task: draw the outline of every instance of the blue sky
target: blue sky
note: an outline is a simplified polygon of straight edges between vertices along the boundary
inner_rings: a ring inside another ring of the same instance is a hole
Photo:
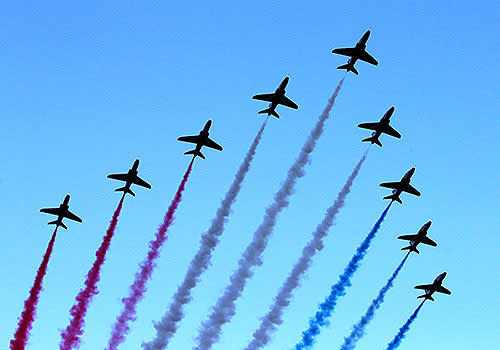
[[[268,1],[153,4],[111,1],[99,4],[53,1],[2,4],[0,15],[4,34],[0,37],[2,78],[0,144],[3,151],[0,185],[3,228],[0,240],[0,269],[2,312],[0,319],[0,344],[8,344],[52,231],[39,208],[58,205],[66,193],[71,193],[71,208],[85,220],[83,224],[68,222],[69,230],[58,235],[46,277],[29,348],[35,350],[55,349],[69,318],[69,311],[120,197],[106,174],[126,171],[137,157],[141,157],[140,174],[154,186],[151,191],[136,189],[137,198],[127,197],[99,284],[100,291],[89,311],[83,349],[103,349],[127,288],[165,212],[190,158],[181,155],[190,146],[176,142],[176,136],[197,133],[209,117],[214,119],[211,136],[225,148],[224,152],[206,151],[207,160],[197,160],[147,294],[138,311],[139,317],[122,349],[136,349],[153,335],[152,321],[162,316],[229,184],[262,121],[263,103],[250,100],[253,94],[273,91],[285,75],[291,75],[287,93],[301,107],[296,111],[279,107],[280,120],[270,120],[253,164],[212,262],[170,348],[179,350],[191,347],[199,325],[223,288],[268,205],[343,72],[334,69],[346,60],[330,53],[333,48],[354,45],[368,27],[373,30],[367,49],[380,63],[378,67],[358,63],[359,76],[348,76],[305,176],[299,183],[289,208],[281,215],[263,260],[238,303],[234,321],[224,327],[220,350],[245,347],[285,276],[367,146],[359,141],[370,133],[355,127],[360,122],[377,121],[392,104],[397,107],[391,123],[404,137],[400,140],[382,136],[383,149],[372,148],[345,206],[286,313],[269,349],[285,349],[295,344],[313,312],[385,206],[379,182],[396,180],[415,165],[414,185],[424,194],[419,198],[407,196],[390,211],[347,295],[340,301],[330,327],[320,337],[316,349],[332,349],[340,344],[404,255],[396,235],[416,232],[429,218],[434,221],[429,233],[439,247],[422,247],[420,255],[411,256],[358,347],[364,349],[384,348],[418,303],[413,285],[431,282],[441,271],[449,272],[444,284],[454,293],[450,296],[439,295],[434,304],[425,305],[403,345],[408,349],[481,349],[500,343],[497,291],[500,286],[498,244],[499,182],[498,63],[499,4],[481,1],[413,2],[272,2]]]

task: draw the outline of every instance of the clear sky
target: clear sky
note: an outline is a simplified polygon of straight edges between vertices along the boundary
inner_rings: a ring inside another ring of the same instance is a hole
[[[197,159],[168,239],[130,335],[121,349],[139,349],[140,343],[153,337],[152,321],[162,316],[192,257],[263,118],[256,113],[267,104],[251,100],[252,94],[272,92],[286,74],[291,76],[286,94],[300,106],[298,111],[279,107],[280,120],[271,119],[210,268],[204,276],[170,349],[189,349],[209,309],[226,285],[236,263],[331,93],[344,73],[335,69],[347,59],[330,53],[333,48],[352,46],[369,27],[372,31],[367,50],[381,63],[376,67],[358,62],[359,76],[349,75],[339,96],[332,115],[287,210],[282,213],[260,266],[237,304],[237,315],[223,330],[222,341],[214,349],[233,350],[245,346],[291,267],[367,146],[359,141],[370,133],[355,127],[358,123],[377,121],[391,105],[397,106],[391,123],[403,136],[402,140],[382,136],[383,149],[372,147],[347,202],[286,313],[269,349],[286,349],[294,345],[307,322],[387,203],[381,199],[390,192],[377,186],[381,182],[398,180],[410,167],[417,166],[412,182],[422,193],[422,197],[402,196],[404,204],[393,206],[347,294],[339,302],[330,327],[322,332],[316,350],[337,348],[402,258],[404,242],[394,239],[397,235],[414,233],[429,219],[434,220],[429,235],[439,247],[420,247],[420,254],[411,256],[360,344],[358,349],[383,349],[418,304],[413,285],[431,282],[441,271],[449,272],[443,284],[453,292],[425,305],[403,345],[407,349],[490,349],[499,344],[499,153],[499,4],[491,1],[357,1],[147,2],[114,1],[98,2],[31,2],[2,4],[0,127],[2,170],[0,176],[2,231],[0,238],[0,348],[7,348],[52,231],[39,208],[56,206],[71,192],[70,208],[84,219],[83,224],[67,221],[69,229],[58,234],[41,297],[29,349],[36,350],[56,349],[69,317],[69,310],[89,268],[120,197],[112,191],[119,184],[106,179],[106,174],[127,171],[136,157],[141,157],[140,175],[152,184],[153,190],[135,188],[136,198],[127,197],[99,284],[100,291],[89,311],[82,349],[103,349],[126,291],[171,200],[190,159],[181,154],[191,146],[176,142],[176,136],[197,133],[208,118],[213,118],[211,137],[225,147],[223,152],[205,150],[206,160]]]

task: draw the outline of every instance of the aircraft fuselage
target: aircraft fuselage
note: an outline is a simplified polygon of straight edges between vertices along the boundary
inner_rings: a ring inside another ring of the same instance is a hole
[[[274,111],[277,106],[278,106],[279,102],[286,93],[285,89],[289,81],[289,77],[288,76],[284,78],[284,79],[280,84],[278,88],[276,89],[273,97],[273,101],[269,104],[269,109]],[[268,113],[269,116],[272,113]]]
[[[408,185],[410,182],[413,175],[415,171],[415,168],[412,168],[404,175],[401,181],[402,184]]]
[[[430,228],[432,221],[429,221],[423,225],[419,230],[415,239],[409,242],[411,248],[414,248],[409,250],[413,251],[416,251],[416,247],[419,246],[417,245],[423,242],[427,235],[428,229]]]
[[[348,64],[352,66],[354,66],[361,54],[366,48],[366,44],[370,35],[370,30],[368,30],[362,37],[358,42],[354,48],[354,52],[350,59],[348,60]]]
[[[207,142],[209,138],[209,130],[211,126],[212,122],[211,118],[210,120],[207,121],[203,129],[200,131],[199,135],[202,140],[198,143],[196,145],[195,150],[196,154],[202,150],[200,149],[204,146],[202,145]]]
[[[70,194],[67,194],[62,204],[61,203],[59,207],[61,210],[61,214],[59,214],[56,221],[62,223],[62,219],[64,218],[64,213],[68,211],[69,207]]]

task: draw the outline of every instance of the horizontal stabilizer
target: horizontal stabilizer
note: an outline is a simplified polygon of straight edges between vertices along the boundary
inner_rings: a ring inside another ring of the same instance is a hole
[[[135,196],[135,194],[131,189],[126,187],[121,187],[123,188],[118,188],[114,190],[117,192],[122,191],[122,192],[130,194],[133,196]]]
[[[425,294],[417,297],[418,298],[425,298],[427,300],[435,301],[433,297],[429,295]]]
[[[62,228],[67,229],[66,225],[61,221],[55,220],[56,221],[49,222],[48,225],[54,225],[64,227]]]
[[[348,64],[342,65],[337,67],[337,69],[346,69],[347,71],[351,71],[355,74],[358,75],[358,72],[352,64],[351,66],[348,62]]]
[[[195,157],[198,156],[202,158],[203,159],[205,159],[205,157],[202,153],[198,151],[197,153],[195,148],[194,150],[188,151],[183,154],[186,155],[191,155],[191,154],[195,156]]]
[[[414,252],[418,254],[419,254],[419,252],[417,248],[412,246],[408,246],[400,249],[403,250],[409,250],[410,252]]]
[[[269,109],[265,109],[258,112],[258,114],[265,114],[272,115],[277,118],[279,119],[280,117],[276,111],[274,109],[268,108]]]
[[[391,199],[392,201],[396,201],[401,204],[402,204],[402,202],[400,198],[399,197],[399,196],[392,194],[394,195],[387,196],[382,199]]]
[[[382,147],[382,145],[378,138],[374,137],[374,136],[370,137],[369,137],[362,140],[362,142],[371,142],[371,144],[376,144],[380,147]]]

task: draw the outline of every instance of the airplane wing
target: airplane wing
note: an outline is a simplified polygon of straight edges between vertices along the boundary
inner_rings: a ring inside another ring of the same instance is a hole
[[[414,195],[419,196],[422,194],[412,186],[409,183],[407,187],[403,189],[404,191]]]
[[[272,93],[270,94],[261,94],[253,96],[252,99],[260,100],[262,101],[273,102],[273,99],[275,95]]]
[[[195,144],[199,143],[200,138],[198,137],[200,136],[196,135],[194,136],[186,136],[178,137],[177,141],[178,140],[179,141],[191,143],[195,143]]]
[[[76,221],[81,223],[82,221],[82,219],[68,210],[62,215],[65,217],[71,220]]]
[[[279,102],[279,103],[283,105],[294,109],[298,109],[297,103],[296,105],[292,100],[291,100],[285,96],[283,96]]]
[[[40,212],[55,215],[59,215],[61,212],[60,208],[42,208],[44,209],[40,209]]]
[[[398,238],[398,239],[414,241],[419,236],[416,234],[412,235],[404,235],[396,237]]]
[[[436,291],[440,293],[451,295],[451,291],[450,291],[444,287],[440,286],[442,287],[439,287]]]
[[[364,51],[360,54],[359,59],[374,65],[378,65],[378,63],[376,59],[374,58],[369,54],[365,51]]]
[[[394,189],[400,189],[401,185],[401,182],[386,182],[388,183],[383,183],[379,185],[382,187]]]
[[[378,122],[374,122],[372,123],[362,123],[357,126],[360,128],[362,128],[372,130],[377,130],[380,123]]]
[[[417,289],[428,290],[432,290],[433,284],[428,284],[426,285],[418,285],[413,288]]]
[[[332,49],[332,53],[338,54],[341,55],[348,56],[352,57],[354,52],[354,48],[338,48],[333,50]]]
[[[151,189],[151,185],[137,176],[135,176],[135,177],[132,181],[132,183],[146,188]]]
[[[223,150],[222,146],[221,146],[214,141],[209,138],[208,138],[207,142],[204,145],[207,147],[215,149],[221,151]]]
[[[123,181],[127,181],[128,177],[128,174],[111,174],[106,177],[108,178]]]
[[[388,125],[381,131],[389,135],[397,138],[401,138],[401,135],[393,128],[389,125]]]
[[[423,241],[421,243],[429,245],[434,247],[438,246],[436,245],[438,244],[431,239],[427,237],[425,237]]]

